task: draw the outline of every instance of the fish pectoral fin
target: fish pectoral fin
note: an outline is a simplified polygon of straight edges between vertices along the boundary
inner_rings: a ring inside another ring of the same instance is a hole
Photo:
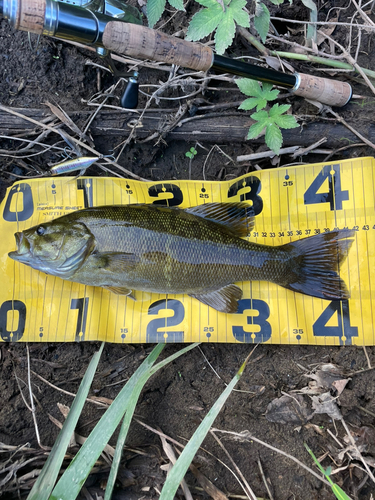
[[[132,293],[132,290],[125,287],[107,286],[106,286],[102,288],[104,288],[110,291],[115,294],[120,295],[125,295],[134,300],[135,301],[136,300]]]
[[[218,290],[201,294],[189,294],[189,296],[195,298],[201,302],[221,312],[228,313],[236,313],[238,308],[238,302],[242,297],[242,291],[237,285],[231,284],[225,286]]]
[[[100,253],[96,255],[98,266],[99,267],[108,271],[121,273],[126,271],[140,263],[140,258],[136,255],[132,253],[112,252],[107,253]]]
[[[248,204],[244,202],[239,202],[235,203],[209,203],[185,209],[185,212],[210,220],[219,224],[226,228],[232,235],[239,237],[245,237],[250,235],[250,233],[254,227],[254,209]]]

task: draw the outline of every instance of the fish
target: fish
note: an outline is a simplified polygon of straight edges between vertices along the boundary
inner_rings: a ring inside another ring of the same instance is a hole
[[[11,259],[53,276],[90,286],[105,288],[114,293],[132,297],[133,290],[167,294],[186,294],[223,313],[236,313],[243,291],[236,283],[246,281],[268,281],[298,293],[329,300],[346,300],[351,295],[339,274],[340,265],[347,255],[353,242],[354,231],[346,229],[318,234],[277,246],[258,244],[247,239],[254,226],[254,214],[250,205],[245,202],[233,203],[208,203],[184,209],[151,204],[136,204],[92,207],[73,212],[15,234],[17,249],[8,254]]]

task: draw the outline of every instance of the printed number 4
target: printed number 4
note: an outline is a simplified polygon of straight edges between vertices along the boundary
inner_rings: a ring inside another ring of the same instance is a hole
[[[349,194],[347,190],[342,190],[341,187],[340,165],[326,165],[317,176],[305,192],[304,199],[304,204],[330,203],[330,210],[343,210],[342,202],[349,200]],[[329,191],[325,193],[318,193],[318,191],[326,179],[328,179],[329,187]]]
[[[350,321],[349,302],[347,301],[332,301],[322,313],[313,325],[313,332],[314,336],[338,337],[341,345],[348,344],[352,344],[352,337],[358,337],[358,328],[354,326],[351,326]],[[332,318],[335,313],[337,313],[337,326],[327,326],[328,321]]]

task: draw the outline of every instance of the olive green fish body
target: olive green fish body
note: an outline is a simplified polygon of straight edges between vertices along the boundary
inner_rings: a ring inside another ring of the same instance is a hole
[[[53,275],[83,284],[108,288],[117,293],[130,294],[132,289],[160,293],[186,293],[219,310],[226,312],[235,312],[243,292],[232,283],[241,281],[266,280],[297,291],[323,298],[347,299],[348,291],[337,273],[339,262],[345,257],[352,241],[347,238],[353,234],[349,231],[340,231],[319,235],[276,247],[261,245],[245,240],[253,225],[253,218],[248,214],[249,207],[245,204],[212,203],[184,210],[150,205],[109,206],[89,208],[75,212],[17,234],[18,251],[8,254],[14,259]]]

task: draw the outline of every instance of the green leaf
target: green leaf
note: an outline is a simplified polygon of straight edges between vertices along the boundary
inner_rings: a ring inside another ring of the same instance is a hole
[[[336,484],[333,484],[331,487],[333,492],[338,500],[352,500],[341,488],[341,487]]]
[[[184,11],[185,11],[184,5],[183,4],[183,0],[168,0],[169,4],[177,10]]]
[[[270,17],[270,13],[267,7],[262,3],[257,2],[256,10],[255,15],[254,21],[254,25],[260,36],[263,42],[265,42],[267,34],[269,30]]]
[[[236,80],[237,85],[243,94],[255,97],[255,99],[247,99],[240,105],[239,109],[252,109],[256,106],[258,111],[264,108],[267,104],[267,102],[275,99],[280,92],[277,90],[271,90],[273,85],[269,83],[263,83],[261,88],[259,82],[245,78]]]
[[[315,23],[317,22],[317,9],[316,5],[313,0],[302,0],[303,4],[310,10],[310,21],[314,24],[308,24],[307,28],[306,37],[309,46],[312,46],[312,42],[316,42],[317,32],[317,27]]]
[[[265,126],[263,123],[259,122],[257,122],[250,127],[247,138],[248,140],[251,139],[258,137],[262,132],[264,130]]]
[[[116,397],[114,401],[97,424],[58,482],[51,495],[49,500],[71,500],[76,498],[97,459],[112,435],[117,426],[120,422],[131,400],[131,395],[136,388],[140,380],[152,367],[164,346],[163,344],[157,344],[149,356],[143,362]]]
[[[249,98],[244,101],[241,104],[238,109],[249,110],[254,109],[252,108],[257,107],[257,111],[261,110],[262,109],[267,105],[267,101],[259,98]]]
[[[255,97],[260,95],[260,91],[261,91],[259,83],[255,80],[253,80],[246,78],[240,78],[242,79],[237,79],[235,82],[240,90],[240,91],[246,95]]]
[[[299,127],[298,123],[293,115],[282,115],[276,118],[275,119],[275,123],[280,127],[286,129],[296,128]]]
[[[166,0],[148,0],[146,6],[148,22],[149,27],[151,28],[158,22],[162,15],[165,9],[166,4]]]
[[[258,111],[252,114],[251,118],[257,122],[250,127],[247,139],[251,139],[257,137],[266,127],[265,137],[265,141],[269,148],[279,155],[283,140],[281,129],[279,128],[293,128],[298,126],[293,116],[289,115],[282,115],[282,113],[288,110],[290,106],[288,105],[283,105],[275,104],[269,111],[263,110]]]
[[[279,127],[274,123],[269,123],[266,127],[265,141],[268,147],[277,154],[279,154],[280,149],[282,145],[283,139],[281,131]]]
[[[28,497],[29,500],[44,500],[49,498],[59,473],[67,449],[72,435],[76,426],[84,405],[102,353],[105,343],[103,342],[98,352],[94,354],[83,378],[78,391],[62,429],[58,436],[43,468]]]
[[[151,29],[157,22],[158,22],[162,15],[165,9],[166,5],[166,0],[147,0],[146,8],[147,12],[148,24]],[[168,0],[171,6],[178,10],[185,11],[183,3],[183,0]]]
[[[290,109],[290,105],[284,104],[285,105],[280,105],[277,103],[273,105],[269,113],[271,117],[276,117],[289,110]]]
[[[222,20],[219,24],[216,30],[215,37],[215,44],[216,52],[220,55],[224,54],[226,48],[230,46],[234,38],[236,28],[235,27],[235,23],[231,14],[231,11],[227,11]]]
[[[224,15],[224,13],[220,5],[215,1],[216,6],[211,9],[204,9],[196,13],[193,17],[188,27],[186,36],[186,40],[192,41],[196,41],[201,39],[207,36],[215,30],[222,19]]]
[[[245,28],[246,28],[250,27],[250,23],[249,14],[245,11],[243,9],[247,4],[246,0],[232,0],[230,3],[230,9],[231,7],[233,17],[236,23],[241,26]]]
[[[160,495],[159,500],[169,500],[173,499],[180,483],[184,477],[194,457],[215,420],[242,374],[247,362],[248,357],[232,380],[216,401],[187,444],[172,469],[169,473]]]
[[[249,14],[243,10],[246,4],[246,0],[224,0],[225,10],[223,10],[222,6],[217,0],[196,0],[205,7],[194,15],[189,25],[186,37],[187,40],[194,41],[200,40],[216,30],[215,37],[215,49],[218,54],[223,54],[228,46],[232,43],[235,32],[236,23],[244,27],[250,27]]]
[[[117,396],[93,430],[58,482],[51,495],[49,500],[72,500],[76,498],[91,470],[112,435],[126,412],[131,412],[125,419],[121,435],[121,439],[125,438],[130,424],[131,416],[140,392],[149,378],[161,368],[183,354],[194,348],[199,344],[195,343],[187,346],[157,364],[153,366],[165,344],[157,344],[153,350],[132,376]]]

